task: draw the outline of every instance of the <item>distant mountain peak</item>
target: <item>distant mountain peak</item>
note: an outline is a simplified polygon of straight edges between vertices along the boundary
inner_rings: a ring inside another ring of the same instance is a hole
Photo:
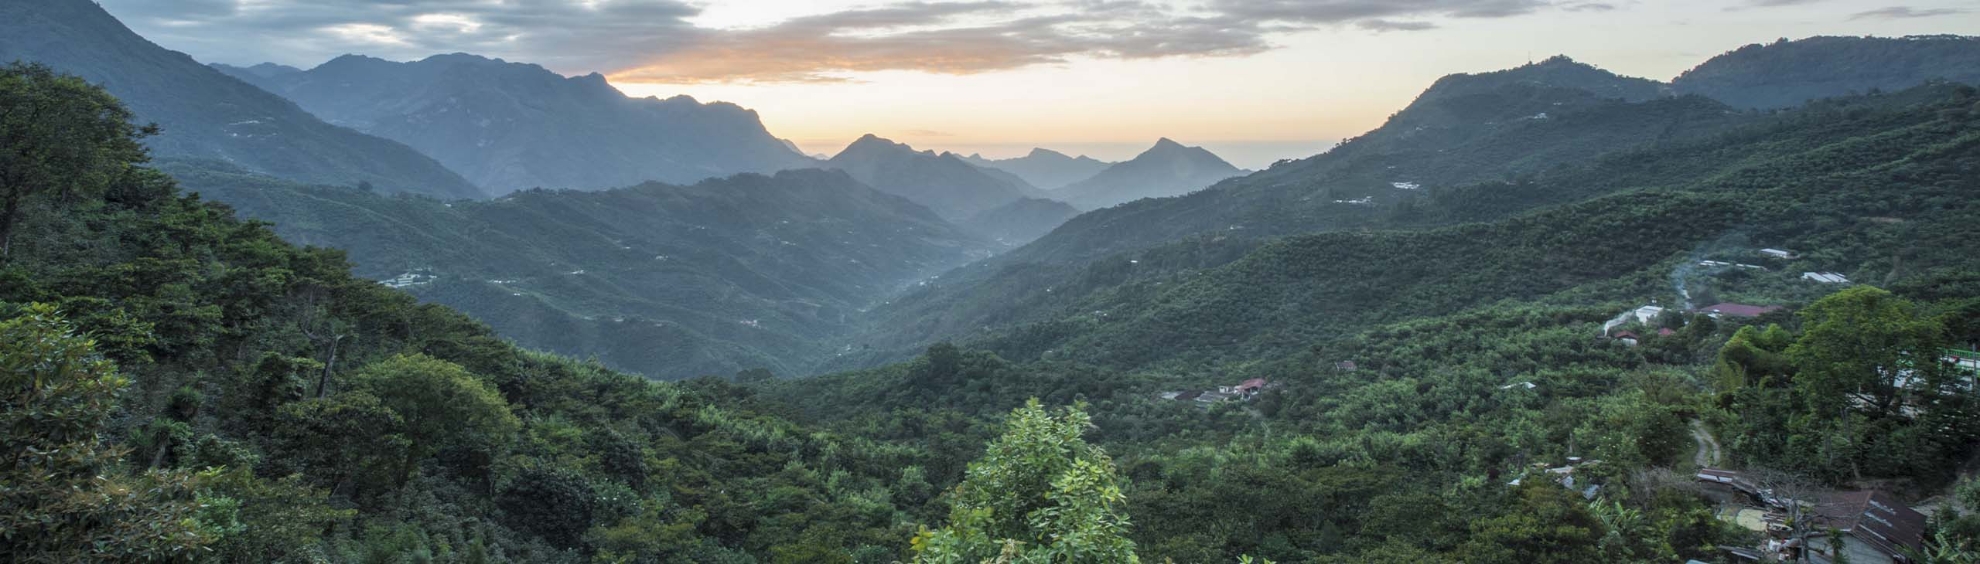
[[[386,192],[410,192],[444,198],[483,196],[483,191],[433,159],[404,145],[333,125],[255,84],[276,67],[248,68],[209,66],[138,36],[96,2],[84,0],[36,0],[23,2],[0,2],[0,61],[22,60],[42,63],[64,73],[73,73],[119,97],[141,122],[156,122],[163,131],[146,142],[158,159],[188,159],[226,163],[226,167],[302,182],[343,185],[367,182]]]
[[[1049,158],[1065,158],[1070,159],[1071,157],[1063,153],[1048,149],[1035,147],[1027,154],[1026,158],[1048,157]]]
[[[913,151],[910,146],[887,139],[872,133],[867,133],[857,139],[842,150],[842,152],[887,150],[885,151],[902,150]]]
[[[302,73],[249,82],[290,99],[318,117],[413,146],[496,194],[537,186],[597,190],[654,181],[681,184],[743,172],[766,172],[815,164],[768,133],[755,112],[727,103],[704,104],[688,96],[632,98],[615,89],[601,73],[567,76],[538,65],[466,53],[445,53],[405,63],[358,55],[344,55]]]
[[[910,146],[869,133],[850,144],[826,162],[824,166],[843,170],[875,189],[905,197],[949,218],[956,219],[1019,199],[1035,189],[1019,177],[974,164],[953,153],[937,153],[931,150],[919,151]]]
[[[1067,186],[1054,194],[1064,196],[1066,202],[1084,209],[1099,209],[1143,198],[1176,196],[1202,189],[1222,180],[1246,173],[1208,150],[1184,145],[1164,136],[1150,148],[1128,161],[1113,165],[1087,179]]]

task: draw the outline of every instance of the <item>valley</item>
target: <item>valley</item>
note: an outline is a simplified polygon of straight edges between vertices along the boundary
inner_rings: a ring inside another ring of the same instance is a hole
[[[784,116],[706,97],[627,95],[638,82],[759,95],[767,107],[807,107],[765,90],[870,92],[879,83],[1137,65],[1263,61],[1298,33],[1430,33],[1477,18],[1543,17],[1520,10],[1381,12],[1381,19],[1316,20],[1300,6],[1210,5],[1143,30],[1164,7],[1079,5],[982,28],[1004,4],[890,4],[739,27],[681,18],[639,60],[584,58],[619,48],[568,35],[546,48],[525,30],[606,14],[621,33],[673,17],[736,16],[703,5],[459,6],[461,15],[410,5],[303,10],[285,1],[169,9],[166,29],[242,17],[270,33],[363,38],[379,52],[322,57],[310,43],[270,43],[274,62],[200,61],[128,28],[120,16],[157,28],[157,11],[81,0],[0,0],[0,74],[0,450],[0,561],[577,563],[1483,563],[1980,562],[1980,385],[1980,39],[1950,35],[1819,36],[1736,47],[1664,80],[1629,76],[1563,55],[1427,80],[1374,128],[1321,151],[1247,171],[1203,146],[1132,127],[1133,149],[1079,153],[1040,138],[1006,159],[969,151],[970,134],[881,122],[832,139],[780,135],[841,116]],[[1030,131],[1064,133],[1076,117],[1053,99],[1094,92],[1070,80],[1009,95],[1039,107]],[[1205,122],[1251,123],[1236,105],[1201,104],[1201,115],[1134,117],[1199,135]],[[404,55],[437,44],[538,50],[545,64],[446,50]],[[1907,9],[1845,18],[1867,28],[1965,13]],[[1620,17],[1641,7],[1610,7],[1562,17]],[[285,23],[327,14],[354,21],[314,27]],[[564,75],[574,58],[611,67]]]

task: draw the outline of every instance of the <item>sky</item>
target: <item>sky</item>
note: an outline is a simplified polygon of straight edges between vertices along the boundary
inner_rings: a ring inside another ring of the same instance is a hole
[[[1962,0],[799,0],[97,0],[136,32],[202,61],[243,65],[272,62],[307,68],[348,52],[406,61],[442,53],[463,52],[539,64],[568,76],[601,72],[628,95],[730,101],[757,111],[771,132],[811,152],[831,154],[867,132],[926,149],[1012,158],[1039,146],[1109,160],[1129,159],[1161,137],[1208,148],[1241,167],[1261,168],[1278,159],[1309,156],[1378,126],[1439,76],[1510,68],[1559,53],[1621,74],[1667,80],[1715,55],[1746,44],[1819,35],[1913,35],[1980,31],[1980,2]]]

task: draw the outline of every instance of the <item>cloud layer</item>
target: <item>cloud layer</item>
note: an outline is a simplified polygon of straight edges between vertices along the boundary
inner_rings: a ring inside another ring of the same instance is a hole
[[[618,79],[669,83],[834,81],[861,72],[896,70],[967,74],[1059,63],[1077,57],[1121,59],[1242,56],[1272,49],[1272,35],[1324,28],[1351,27],[1390,33],[1432,29],[1443,19],[1511,17],[1549,9],[1584,10],[1596,4],[1545,0],[1207,0],[1185,6],[1150,0],[990,0],[947,2],[902,2],[785,20],[758,28],[729,30],[697,27],[691,21],[700,8],[680,0],[100,0],[111,11],[146,33],[210,58],[217,52],[238,63],[242,52],[289,63],[312,63],[350,52],[404,60],[458,50],[537,63],[568,73],[604,71]]]

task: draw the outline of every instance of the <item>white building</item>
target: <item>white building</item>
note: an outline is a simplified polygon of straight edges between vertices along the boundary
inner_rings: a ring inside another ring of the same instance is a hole
[[[1664,312],[1664,308],[1654,305],[1645,305],[1634,310],[1626,312],[1606,322],[1603,327],[1603,335],[1608,337],[1613,329],[1627,324],[1632,321],[1644,325],[1649,325]]]
[[[1832,272],[1805,272],[1801,278],[1819,283],[1830,284],[1850,284],[1849,280],[1841,274]]]
[[[1763,248],[1758,252],[1765,256],[1781,259],[1791,259],[1796,257],[1791,251],[1771,248]]]

